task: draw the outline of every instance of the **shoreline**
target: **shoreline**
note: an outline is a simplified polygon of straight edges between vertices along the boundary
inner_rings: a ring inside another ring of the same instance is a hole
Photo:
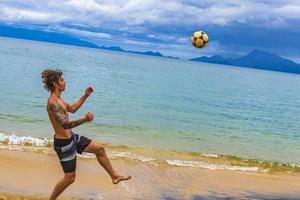
[[[189,167],[216,170],[242,171],[257,172],[266,172],[270,173],[277,172],[287,172],[285,173],[295,172],[300,173],[300,164],[284,162],[241,157],[233,155],[227,155],[198,152],[189,152],[174,150],[157,149],[151,148],[131,146],[121,144],[99,143],[105,148],[109,149],[108,155],[111,159],[120,160],[129,160],[139,162],[146,162],[155,166],[159,165],[166,166]],[[46,138],[37,138],[28,136],[5,135],[0,133],[0,150],[9,150],[16,151],[33,152],[56,155],[53,149],[53,140]],[[78,157],[89,159],[94,157],[93,155],[83,154]]]
[[[241,199],[250,197],[277,198],[289,198],[293,199],[300,198],[300,175],[297,173],[267,173],[200,169],[202,168],[181,167],[173,166],[169,167],[148,165],[148,163],[141,163],[125,160],[111,160],[113,167],[122,174],[128,174],[133,176],[131,180],[122,182],[117,185],[113,185],[109,177],[101,166],[97,163],[96,159],[88,159],[78,158],[76,181],[63,193],[62,197],[98,199],[162,199],[166,198],[175,199],[196,199],[213,197],[218,198],[232,197]],[[8,150],[0,150],[0,175],[1,179],[0,190],[0,196],[7,192],[13,196],[24,195],[32,196],[36,195],[41,198],[50,194],[55,184],[64,175],[58,160],[55,156],[42,154],[33,152],[16,152]]]

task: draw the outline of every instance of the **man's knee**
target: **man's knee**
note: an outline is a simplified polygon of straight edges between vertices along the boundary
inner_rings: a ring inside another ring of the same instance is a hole
[[[75,173],[70,173],[72,174],[65,174],[64,181],[68,184],[70,184],[74,183],[76,177]]]
[[[105,155],[105,150],[102,146],[98,146],[100,147],[97,147],[97,149],[95,153],[96,155],[103,156]]]

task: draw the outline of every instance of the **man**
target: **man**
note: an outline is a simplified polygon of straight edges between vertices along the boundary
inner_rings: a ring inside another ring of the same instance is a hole
[[[107,172],[111,176],[113,184],[116,184],[124,180],[129,180],[132,176],[121,176],[112,167],[103,147],[100,145],[84,136],[80,136],[72,131],[72,128],[93,120],[93,112],[87,112],[84,117],[70,122],[68,112],[74,113],[79,109],[86,99],[90,96],[93,91],[92,87],[88,87],[85,91],[85,94],[81,97],[74,104],[70,104],[61,97],[61,93],[65,90],[65,81],[63,77],[63,73],[59,70],[55,70],[47,69],[42,72],[42,76],[44,87],[47,91],[51,92],[47,102],[47,110],[50,120],[55,132],[54,139],[54,148],[60,160],[60,162],[64,172],[64,176],[56,185],[51,195],[50,200],[54,200],[71,184],[75,181],[76,157],[77,153],[87,152],[95,154],[99,163]]]

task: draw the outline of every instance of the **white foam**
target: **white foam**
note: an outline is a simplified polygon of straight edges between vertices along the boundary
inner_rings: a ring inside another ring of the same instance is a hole
[[[149,157],[143,156],[136,154],[128,152],[122,152],[112,151],[108,151],[107,153],[109,158],[115,159],[122,158],[127,158],[131,160],[135,160],[144,162],[148,162],[155,161],[156,159]],[[95,155],[90,153],[83,153],[82,155],[78,154],[79,157],[82,158],[88,159],[95,158]]]
[[[82,154],[77,154],[78,157],[88,159],[95,158],[95,155],[91,153],[84,153]]]
[[[45,138],[41,138],[43,139],[36,138],[29,136],[24,136],[8,135],[10,136],[5,135],[2,133],[0,133],[0,143],[4,144],[15,145],[29,145],[41,147],[45,147],[52,144],[53,142],[52,140]]]
[[[203,156],[213,158],[218,158],[219,156],[215,154],[211,154],[203,153],[204,154],[200,154]]]
[[[237,166],[233,166],[221,164],[212,164],[198,161],[194,161],[176,160],[166,160],[166,162],[170,165],[174,166],[187,167],[192,167],[208,169],[213,170],[221,170],[240,171],[246,171],[255,172],[259,170],[258,167],[249,167]]]
[[[291,163],[291,164],[288,163],[290,166],[296,168],[294,167],[300,168],[300,165],[298,164]]]
[[[108,153],[109,155],[109,157],[113,158],[117,158],[121,157],[126,158],[133,160],[137,160],[139,161],[146,162],[155,161],[156,159],[150,157],[144,156],[143,156],[136,154],[128,152],[122,152],[112,151]]]

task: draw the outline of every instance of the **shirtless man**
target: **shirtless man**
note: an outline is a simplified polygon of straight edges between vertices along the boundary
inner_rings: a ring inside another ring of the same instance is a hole
[[[61,97],[61,93],[65,90],[65,81],[63,77],[63,73],[59,70],[55,70],[47,69],[42,72],[42,78],[45,89],[51,93],[47,102],[47,110],[50,120],[55,132],[54,139],[54,149],[58,156],[65,175],[56,185],[51,195],[50,200],[54,200],[71,184],[75,181],[76,157],[76,153],[82,154],[82,152],[87,152],[95,154],[99,163],[107,172],[111,176],[113,184],[116,184],[124,180],[129,180],[132,176],[121,176],[112,167],[103,147],[85,136],[81,136],[73,132],[72,128],[82,124],[93,120],[93,112],[87,112],[84,117],[70,122],[68,112],[74,113],[79,109],[86,99],[90,96],[93,91],[92,87],[88,87],[85,91],[84,95],[77,101],[73,104],[69,104]]]

